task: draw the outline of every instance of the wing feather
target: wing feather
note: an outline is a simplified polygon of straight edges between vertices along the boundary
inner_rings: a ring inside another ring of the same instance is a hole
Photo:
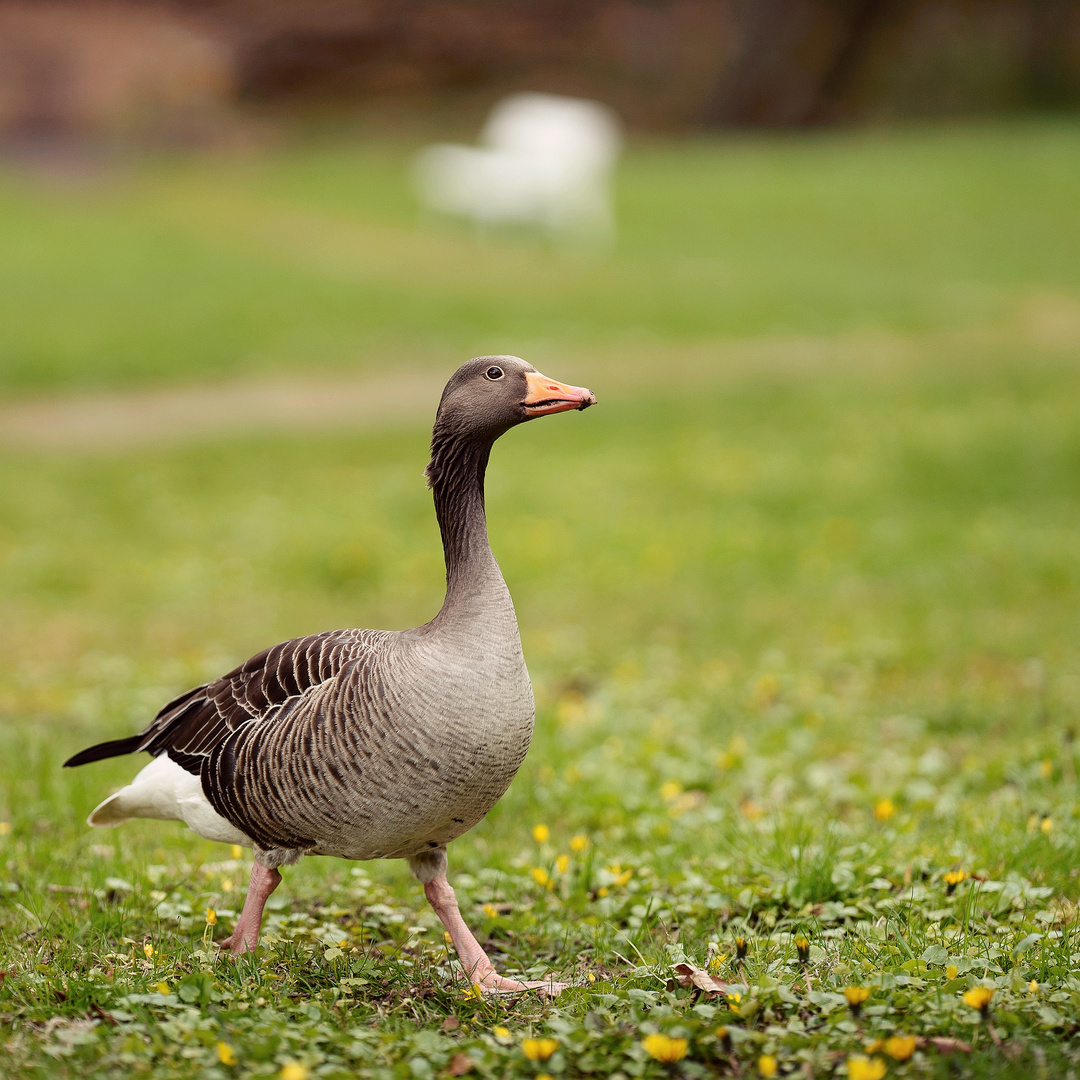
[[[138,749],[156,755],[166,752],[187,770],[198,775],[204,763],[238,728],[269,722],[280,714],[284,705],[339,675],[346,666],[362,656],[385,631],[339,630],[293,639],[268,648],[218,679],[191,690],[166,705],[144,731]]]
[[[89,748],[65,763],[76,765],[123,753],[146,751],[155,756],[165,753],[186,771],[201,778],[203,789],[214,809],[263,848],[304,849],[312,843],[276,818],[258,810],[268,792],[276,795],[272,761],[259,761],[258,776],[267,780],[267,791],[248,791],[249,775],[237,766],[240,751],[258,731],[265,734],[268,725],[285,724],[304,713],[303,704],[329,688],[326,684],[368,665],[390,632],[347,629],[312,635],[283,642],[259,653],[220,678],[189,690],[166,705],[140,735]]]

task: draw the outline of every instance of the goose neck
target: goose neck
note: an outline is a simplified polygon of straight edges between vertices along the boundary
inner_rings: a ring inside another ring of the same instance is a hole
[[[485,585],[496,579],[501,586],[502,579],[488,541],[484,497],[484,481],[492,442],[459,436],[441,435],[437,429],[432,441],[432,458],[427,470],[443,544],[447,575],[447,593],[444,611],[479,597],[486,592]]]

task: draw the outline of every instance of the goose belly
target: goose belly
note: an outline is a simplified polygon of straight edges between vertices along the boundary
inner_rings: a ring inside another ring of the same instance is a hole
[[[498,681],[499,695],[487,701],[473,690],[458,707],[450,693],[440,702],[434,723],[429,709],[400,711],[383,729],[377,726],[355,742],[352,753],[324,772],[320,810],[309,810],[316,853],[359,859],[411,856],[422,850],[441,847],[478,824],[503,796],[527,753],[533,731],[534,709],[531,687],[526,674],[521,678]],[[341,742],[350,741],[343,731]]]
[[[428,775],[423,782],[418,774],[415,783],[403,783],[392,798],[369,797],[356,800],[346,813],[335,815],[335,820],[325,820],[317,838],[314,853],[358,859],[409,857],[423,850],[442,847],[478,824],[496,804],[508,787],[524,755],[523,751],[514,759],[478,761],[481,770],[474,774],[447,775],[445,767],[440,774]]]
[[[336,811],[323,816],[316,838],[316,853],[356,859],[409,857],[422,850],[444,846],[479,823],[503,796],[524,758],[531,738],[532,717],[501,733],[506,737],[463,745],[459,740],[452,754],[417,732],[406,749],[391,762],[376,758],[356,774],[356,785],[339,786]]]

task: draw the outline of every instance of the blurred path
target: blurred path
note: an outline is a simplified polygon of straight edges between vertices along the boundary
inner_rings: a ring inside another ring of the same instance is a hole
[[[238,434],[324,430],[338,432],[430,423],[451,365],[427,359],[431,366],[391,375],[317,373],[309,376],[265,376],[193,386],[96,393],[23,400],[0,406],[0,446],[45,451],[115,451]],[[1033,362],[1080,362],[1080,298],[1048,292],[1031,295],[999,324],[903,335],[881,332],[822,337],[798,336],[674,344],[633,342],[583,348],[545,343],[521,351],[539,368],[592,387],[602,399],[658,389],[668,398],[731,379],[769,374],[783,378],[848,372],[865,377],[893,375],[912,365],[954,366],[974,363],[986,368],[1019,349]]]
[[[54,398],[0,406],[0,443],[38,450],[123,449],[233,433],[357,428],[361,429],[426,420],[432,414],[444,381],[442,374],[412,373],[398,376],[344,379],[327,376],[252,380],[177,389],[155,389]]]
[[[17,401],[0,407],[0,446],[43,451],[115,451],[238,434],[266,432],[371,430],[401,424],[430,423],[450,367],[444,365],[385,376],[320,373],[309,376],[260,377],[190,386],[89,393]],[[853,364],[861,370],[895,364],[911,353],[911,342],[890,336],[837,339],[795,338],[699,343],[607,346],[582,352],[548,346],[524,351],[537,368],[600,387],[605,396],[661,387],[666,395],[679,394],[681,385],[699,386],[750,372],[796,372]]]

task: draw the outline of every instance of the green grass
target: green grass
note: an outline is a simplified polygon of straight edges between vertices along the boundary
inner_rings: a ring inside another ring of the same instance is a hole
[[[440,363],[489,347],[542,356],[550,375],[591,381],[602,406],[513,431],[495,449],[488,496],[492,541],[514,595],[538,701],[538,734],[522,772],[497,810],[449,851],[462,909],[507,972],[558,972],[577,984],[555,1002],[474,1000],[458,985],[437,924],[403,865],[310,859],[285,873],[256,959],[219,961],[206,941],[225,936],[240,905],[247,868],[227,850],[163,822],[90,833],[82,819],[139,764],[128,759],[62,772],[62,759],[93,740],[138,729],[164,699],[279,638],[339,625],[410,626],[431,616],[442,597],[438,539],[423,481],[425,430],[237,438],[107,455],[3,452],[0,518],[0,815],[0,1045],[7,1076],[275,1076],[291,1061],[318,1077],[435,1077],[471,1065],[479,1077],[757,1075],[764,1054],[785,1073],[846,1076],[849,1055],[881,1056],[893,1076],[1066,1076],[1078,1066],[1080,846],[1075,740],[1080,724],[1080,334],[1073,193],[1080,133],[1056,126],[635,148],[622,179],[623,245],[606,263],[546,252],[509,237],[479,247],[453,230],[413,229],[398,147],[307,146],[248,161],[149,165],[118,191],[41,195],[8,183],[0,274],[23,291],[0,290],[2,348],[24,343],[6,385],[19,391],[190,379],[241,371]],[[684,958],[744,987],[739,1001],[690,994],[672,976]],[[643,1041],[656,1032],[687,1040],[687,1057],[670,1067],[650,1059]],[[896,1033],[964,1042],[924,1044],[903,1064],[874,1044]],[[525,1058],[523,1037],[553,1037],[559,1049],[543,1064]],[[960,995],[978,984],[996,991],[985,1020]],[[857,1017],[841,996],[853,984],[873,991]]]
[[[1039,292],[1074,292],[1079,286],[1080,216],[1073,179],[1080,167],[1080,139],[1072,122],[1039,126],[633,146],[619,175],[620,240],[617,251],[601,259],[549,251],[539,244],[492,241],[479,247],[465,229],[416,228],[417,211],[405,180],[414,145],[366,142],[302,145],[264,157],[147,163],[116,179],[71,194],[10,177],[0,182],[0,386],[11,393],[316,367],[364,369],[420,360],[445,366],[459,357],[544,343],[569,352],[603,343],[680,342],[784,334],[901,331],[979,324]]]

